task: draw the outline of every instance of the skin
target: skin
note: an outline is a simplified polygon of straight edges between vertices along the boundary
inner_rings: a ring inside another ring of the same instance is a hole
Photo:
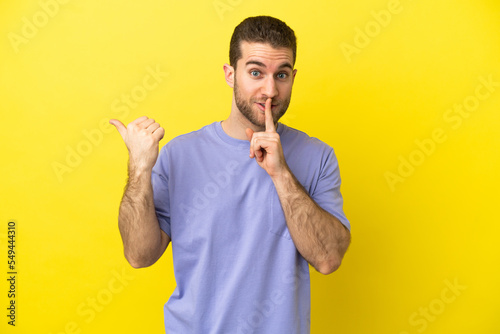
[[[241,42],[242,58],[238,60],[236,69],[226,63],[223,67],[227,84],[233,89],[231,112],[228,118],[222,122],[222,128],[231,137],[250,141],[249,157],[268,173],[276,188],[291,237],[298,251],[315,269],[323,274],[329,274],[338,269],[350,242],[350,232],[339,220],[315,203],[297,180],[286,163],[276,125],[280,117],[285,113],[289,103],[293,84],[296,72],[293,68],[293,55],[291,50],[286,48],[274,48],[268,44]],[[129,178],[120,207],[119,226],[124,245],[125,256],[133,267],[146,267],[156,262],[168,246],[170,239],[159,227],[154,208],[151,181],[151,172],[158,155],[158,144],[165,131],[154,121],[144,116],[125,126],[118,119],[110,121],[117,129],[124,140],[129,151]]]
[[[128,180],[120,206],[119,213],[119,228],[124,247],[124,255],[133,268],[147,267],[155,263],[162,255],[170,242],[170,237],[161,229],[155,212],[151,179],[152,169],[158,157],[159,141],[164,137],[164,129],[152,119],[144,116],[133,121],[126,126],[117,119],[109,120],[117,129],[124,141],[129,151],[128,172]]]

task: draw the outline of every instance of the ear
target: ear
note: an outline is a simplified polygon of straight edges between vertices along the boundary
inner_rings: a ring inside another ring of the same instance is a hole
[[[292,73],[292,85],[293,83],[295,78],[296,72],[297,74],[297,69],[294,69]]]
[[[235,71],[233,67],[228,64],[224,64],[223,68],[225,73],[225,79],[228,85],[232,88],[234,88],[234,79]]]

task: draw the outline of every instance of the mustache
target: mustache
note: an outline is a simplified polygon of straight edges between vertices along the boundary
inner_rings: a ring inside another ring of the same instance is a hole
[[[272,105],[277,105],[282,104],[282,101],[280,100],[276,100],[272,99],[271,104]],[[253,102],[258,103],[260,103],[265,104],[267,100],[267,97],[265,100],[261,101],[260,101],[257,99],[253,100]]]

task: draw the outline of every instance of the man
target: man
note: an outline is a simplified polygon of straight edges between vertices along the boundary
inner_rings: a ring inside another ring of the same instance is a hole
[[[224,64],[225,79],[233,91],[231,113],[225,121],[213,123],[193,132],[175,138],[165,145],[158,156],[158,144],[165,132],[152,118],[140,117],[126,127],[117,120],[111,120],[123,138],[129,151],[129,178],[120,207],[119,224],[126,258],[134,268],[150,266],[158,260],[171,241],[177,287],[163,309],[166,333],[267,333],[272,334],[310,333],[310,304],[309,263],[322,274],[330,274],[338,268],[350,242],[350,225],[343,212],[338,165],[333,151],[329,146],[318,140],[278,122],[288,107],[295,75],[296,41],[294,33],[283,21],[270,17],[260,16],[246,19],[235,28],[230,45],[230,64]]]

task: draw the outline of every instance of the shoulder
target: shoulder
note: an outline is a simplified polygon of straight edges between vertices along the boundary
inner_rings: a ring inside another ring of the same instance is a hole
[[[318,172],[319,175],[329,168],[338,169],[338,161],[335,153],[333,147],[323,141],[304,132],[280,123],[281,130],[278,132],[281,132],[280,137],[286,161],[292,169],[299,174],[301,169],[307,170],[306,174]]]
[[[195,147],[199,147],[203,143],[213,139],[214,126],[216,122],[206,125],[199,129],[183,134],[177,136],[168,141],[162,148],[162,151],[167,151],[184,150]]]
[[[165,146],[170,145],[170,146],[181,145],[195,141],[206,139],[206,138],[211,136],[215,122],[210,124],[206,125],[199,129],[194,131],[177,136],[170,140]]]
[[[295,149],[301,149],[318,153],[329,154],[333,154],[333,148],[328,144],[318,138],[309,136],[308,134],[303,131],[290,127],[282,123],[279,123],[279,129],[280,137],[283,146],[286,146]]]

